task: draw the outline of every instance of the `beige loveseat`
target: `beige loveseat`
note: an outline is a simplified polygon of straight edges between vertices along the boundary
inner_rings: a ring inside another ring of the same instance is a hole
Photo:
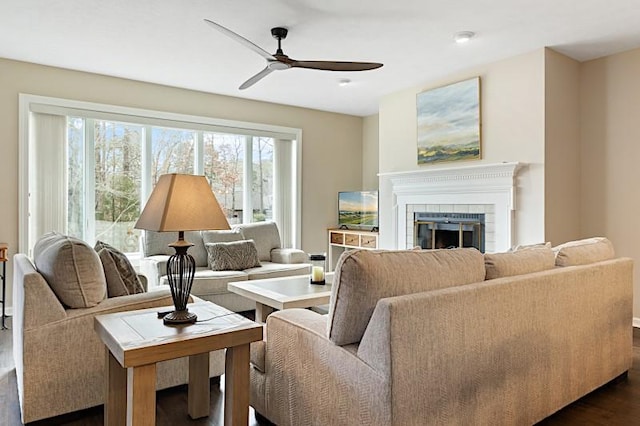
[[[105,298],[93,306],[82,308],[68,308],[63,305],[43,276],[25,254],[15,254],[13,261],[14,268],[13,291],[13,351],[16,368],[17,384],[22,421],[26,423],[103,404],[105,388],[104,381],[105,346],[94,331],[94,319],[96,315],[147,308],[172,306],[172,301],[169,290]],[[157,371],[157,388],[161,389],[174,386],[188,382],[188,358],[183,358],[159,363]],[[224,373],[224,351],[217,351],[210,354],[210,376],[217,377]],[[102,269],[98,259],[97,267],[101,275]],[[96,271],[96,263],[89,268]]]
[[[606,239],[594,239],[555,248],[543,248],[484,256],[474,249],[422,251],[353,251],[340,257],[335,274],[329,314],[323,316],[309,310],[292,309],[273,313],[266,322],[266,340],[252,345],[251,404],[258,412],[279,425],[495,425],[531,425],[627,371],[632,363],[632,260],[625,258],[614,259],[612,246]]]
[[[196,271],[191,293],[196,296],[214,303],[236,312],[240,312],[255,309],[255,302],[228,291],[227,286],[229,282],[309,274],[310,268],[307,254],[298,249],[282,248],[279,231],[275,222],[258,222],[256,223],[232,225],[232,231],[203,231],[185,232],[185,239],[195,245],[188,250],[196,262]],[[149,280],[149,289],[168,284],[166,273],[166,264],[169,257],[175,251],[167,245],[176,240],[177,233],[161,233],[145,231],[143,239],[144,257],[141,261],[141,271]],[[240,241],[242,240],[253,240],[257,249],[260,265],[242,270],[210,270],[206,244],[221,244]]]

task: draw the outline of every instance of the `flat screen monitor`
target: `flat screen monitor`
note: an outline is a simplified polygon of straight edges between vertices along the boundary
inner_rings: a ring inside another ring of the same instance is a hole
[[[378,228],[378,191],[352,191],[350,192],[338,192],[338,218],[339,226],[356,229]]]

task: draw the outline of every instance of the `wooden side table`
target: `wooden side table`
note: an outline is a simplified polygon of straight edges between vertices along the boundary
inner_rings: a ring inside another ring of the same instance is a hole
[[[261,340],[263,333],[262,326],[241,316],[209,302],[201,302],[189,305],[189,310],[197,314],[199,320],[195,324],[165,325],[157,315],[158,311],[172,310],[173,307],[155,308],[95,316],[94,328],[106,346],[106,362],[105,425],[155,425],[156,399],[156,362],[189,356],[188,412],[193,419],[209,415],[209,352],[226,348],[224,425],[247,425],[249,408],[249,348],[251,342]]]
[[[8,317],[5,312],[6,306],[6,263],[8,260],[8,245],[5,243],[0,243],[0,263],[2,263],[2,272],[0,277],[2,284],[2,299],[0,299],[0,303],[2,304],[1,319],[1,330],[7,330],[8,328],[5,323],[5,319]]]

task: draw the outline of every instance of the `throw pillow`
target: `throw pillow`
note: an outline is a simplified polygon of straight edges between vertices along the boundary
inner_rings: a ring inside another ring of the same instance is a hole
[[[131,294],[135,294],[144,292],[143,288],[136,272],[125,254],[107,243],[101,241],[97,241],[94,248],[98,254],[103,265],[107,286],[108,297],[114,297]]]
[[[557,266],[562,266],[562,267],[588,264],[611,259],[616,255],[612,243],[606,237],[594,237],[591,238],[568,242],[552,248],[556,255],[555,261]]]
[[[41,237],[34,246],[34,263],[38,271],[45,279],[60,301],[69,308],[86,308],[94,306],[105,299],[107,291],[105,276],[98,254],[85,242],[75,238],[52,232]]]
[[[486,280],[531,273],[552,269],[555,267],[555,257],[553,251],[549,248],[542,245],[538,247],[531,247],[511,252],[499,253],[485,253],[484,258],[486,273]]]
[[[233,270],[242,270],[254,267],[260,266],[257,249],[253,240],[242,240],[238,241],[215,243],[209,243],[205,244],[208,254],[209,264],[209,268],[214,271]]]
[[[121,277],[115,262],[108,250],[104,249],[97,252],[103,267],[107,288],[107,297],[109,298],[129,295],[129,292]]]

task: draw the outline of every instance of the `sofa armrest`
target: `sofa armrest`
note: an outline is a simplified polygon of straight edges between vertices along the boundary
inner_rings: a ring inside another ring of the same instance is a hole
[[[166,269],[167,262],[170,256],[166,255],[153,255],[141,259],[140,261],[139,272],[147,278],[148,282],[146,291],[152,290],[160,285],[160,278],[166,274],[167,268]]]
[[[104,300],[97,305],[89,308],[71,309],[67,309],[67,319],[74,319],[85,316],[95,317],[96,315],[100,315],[118,312],[129,311],[155,307],[173,307],[173,303],[169,289],[144,293],[140,293],[131,295],[108,298]]]
[[[309,258],[307,254],[303,251],[299,249],[289,248],[275,248],[277,249],[272,249],[270,253],[271,257],[271,262],[276,263],[290,264],[305,263],[309,263]]]
[[[264,361],[267,388],[265,397],[269,397],[267,417],[277,424],[309,424],[312,418],[316,424],[390,424],[392,414],[388,411],[390,394],[389,378],[374,369],[356,356],[356,349],[351,346],[336,346],[326,337],[327,317],[305,309],[288,309],[271,314],[266,321],[267,338],[265,346]],[[316,401],[302,410],[300,401]],[[335,399],[344,410],[333,410]],[[253,353],[254,361],[260,360],[260,354]]]
[[[13,300],[14,316],[14,320],[13,324],[14,328],[25,329],[36,327],[42,324],[65,319],[66,315],[65,309],[45,279],[38,273],[30,259],[24,254],[19,253],[14,256]]]

